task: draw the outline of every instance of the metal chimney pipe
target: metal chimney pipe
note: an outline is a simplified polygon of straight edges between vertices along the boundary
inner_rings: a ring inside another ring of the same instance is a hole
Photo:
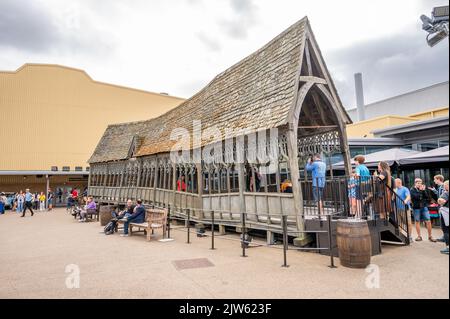
[[[357,73],[354,75],[355,79],[355,87],[356,97],[357,107],[358,121],[363,121],[366,119],[365,110],[365,105],[363,87],[362,75],[361,73]]]

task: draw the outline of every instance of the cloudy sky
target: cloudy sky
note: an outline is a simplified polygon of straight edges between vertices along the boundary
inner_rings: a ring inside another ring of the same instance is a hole
[[[449,44],[445,41],[432,49],[427,46],[419,18],[421,14],[429,14],[433,6],[449,4],[444,0],[275,0],[42,0],[0,0],[0,70],[14,70],[27,62],[61,64],[85,70],[96,80],[189,98],[210,81],[214,76],[259,48],[292,24],[307,15],[344,103],[349,108],[355,106],[353,73],[363,72],[367,103],[447,80],[449,76]]]

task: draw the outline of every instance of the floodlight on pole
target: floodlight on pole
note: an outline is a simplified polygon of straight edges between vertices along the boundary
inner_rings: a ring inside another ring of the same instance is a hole
[[[434,7],[431,14],[431,18],[423,14],[420,18],[422,22],[422,29],[428,33],[427,38],[427,42],[430,47],[433,47],[440,42],[449,36],[449,6]]]

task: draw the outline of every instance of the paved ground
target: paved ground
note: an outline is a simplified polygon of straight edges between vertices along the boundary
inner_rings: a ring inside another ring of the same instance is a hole
[[[327,268],[329,258],[313,253],[289,251],[289,268],[281,268],[282,250],[273,248],[259,247],[250,249],[248,258],[240,257],[241,250],[233,235],[216,241],[218,249],[214,251],[209,250],[209,239],[192,237],[193,243],[189,245],[185,244],[185,233],[180,230],[172,232],[175,241],[163,243],[157,241],[147,242],[140,234],[126,239],[117,235],[107,236],[99,233],[102,229],[98,223],[78,224],[62,208],[51,212],[38,213],[33,217],[20,218],[12,212],[0,216],[0,298],[252,298],[449,298],[449,258],[439,253],[443,245],[426,242],[416,243],[409,247],[384,246],[383,254],[373,258],[372,262],[379,267],[379,288],[367,288],[366,281],[376,286],[377,278],[363,270],[348,269],[340,266],[336,269]],[[205,257],[215,266],[206,268],[178,270],[173,261]],[[76,264],[80,271],[80,289],[70,289],[66,287],[67,276],[74,273],[65,273],[67,265]]]

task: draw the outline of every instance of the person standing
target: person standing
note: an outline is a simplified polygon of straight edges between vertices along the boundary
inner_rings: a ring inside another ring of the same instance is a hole
[[[412,232],[413,226],[412,228],[411,212],[410,214],[411,204],[411,197],[409,189],[407,187],[403,186],[403,181],[398,178],[394,180],[395,186],[394,190],[395,194],[395,201],[397,208],[406,214],[406,217],[409,229],[410,235],[409,239],[411,244],[413,241]]]
[[[45,207],[46,197],[44,193],[42,191],[39,196],[39,210],[41,211],[45,211]]]
[[[180,192],[186,192],[186,188],[185,177],[184,175],[181,175],[177,182],[177,191]]]
[[[355,170],[356,186],[355,190],[356,194],[357,210],[357,214],[362,217],[363,209],[363,201],[365,200],[367,195],[370,191],[370,185],[371,175],[369,170],[365,164],[365,158],[363,155],[359,155],[354,158],[355,166]]]
[[[437,242],[432,236],[432,228],[430,216],[428,208],[428,203],[430,199],[425,186],[420,178],[416,178],[414,185],[410,190],[412,205],[414,213],[414,218],[416,227],[417,235],[416,241],[422,241],[420,224],[422,219],[425,223],[428,231],[428,239],[432,242]]]
[[[444,241],[447,247],[443,249],[442,248],[441,253],[449,255],[449,182],[448,180],[443,183],[444,188],[442,193],[438,200],[439,205],[441,206],[440,210],[441,226],[444,236]]]
[[[7,199],[6,198],[4,193],[1,193],[0,196],[0,214],[4,214],[5,212],[5,207]]]
[[[33,195],[28,188],[27,190],[26,188],[25,197],[24,208],[21,217],[25,217],[26,211],[28,208],[30,211],[32,216],[34,215],[33,208],[32,210],[34,196]]]
[[[437,175],[435,176],[434,177],[434,183],[437,187],[438,188],[432,187],[427,188],[437,197],[434,198],[440,198],[444,191],[444,180],[445,180],[443,175]]]
[[[35,193],[34,193],[33,197],[34,199],[33,204],[33,208],[34,210],[38,210],[39,208],[39,193],[37,192]]]
[[[53,207],[53,201],[54,195],[52,191],[50,190],[52,189],[48,189],[48,197],[47,199],[48,211],[51,211]]]
[[[24,209],[24,206],[25,196],[22,190],[20,190],[20,191],[16,196],[17,205],[16,210],[17,213],[22,213]]]
[[[356,175],[360,180],[362,182],[367,182],[370,180],[371,176],[370,172],[366,165],[365,164],[365,158],[363,155],[359,155],[354,158],[354,159],[356,167],[355,166],[355,171]]]
[[[390,189],[392,189],[392,182],[391,171],[387,162],[381,161],[378,165],[378,171],[375,172],[374,175],[378,180],[379,184],[375,185],[376,189],[376,204],[377,210],[380,214],[380,218],[383,219],[389,218],[392,208],[391,204],[392,196]]]
[[[322,160],[320,154],[316,154],[309,159],[306,166],[306,170],[312,173],[312,183],[313,197],[314,201],[319,203],[319,209],[323,212],[323,191],[325,187],[326,179],[326,164]]]
[[[78,198],[79,194],[76,188],[73,188],[73,189],[71,193],[74,207],[75,206],[78,204]]]
[[[358,216],[356,192],[357,184],[356,172],[353,170],[348,181],[348,195],[350,203],[350,215],[353,217],[361,217],[359,216]]]

